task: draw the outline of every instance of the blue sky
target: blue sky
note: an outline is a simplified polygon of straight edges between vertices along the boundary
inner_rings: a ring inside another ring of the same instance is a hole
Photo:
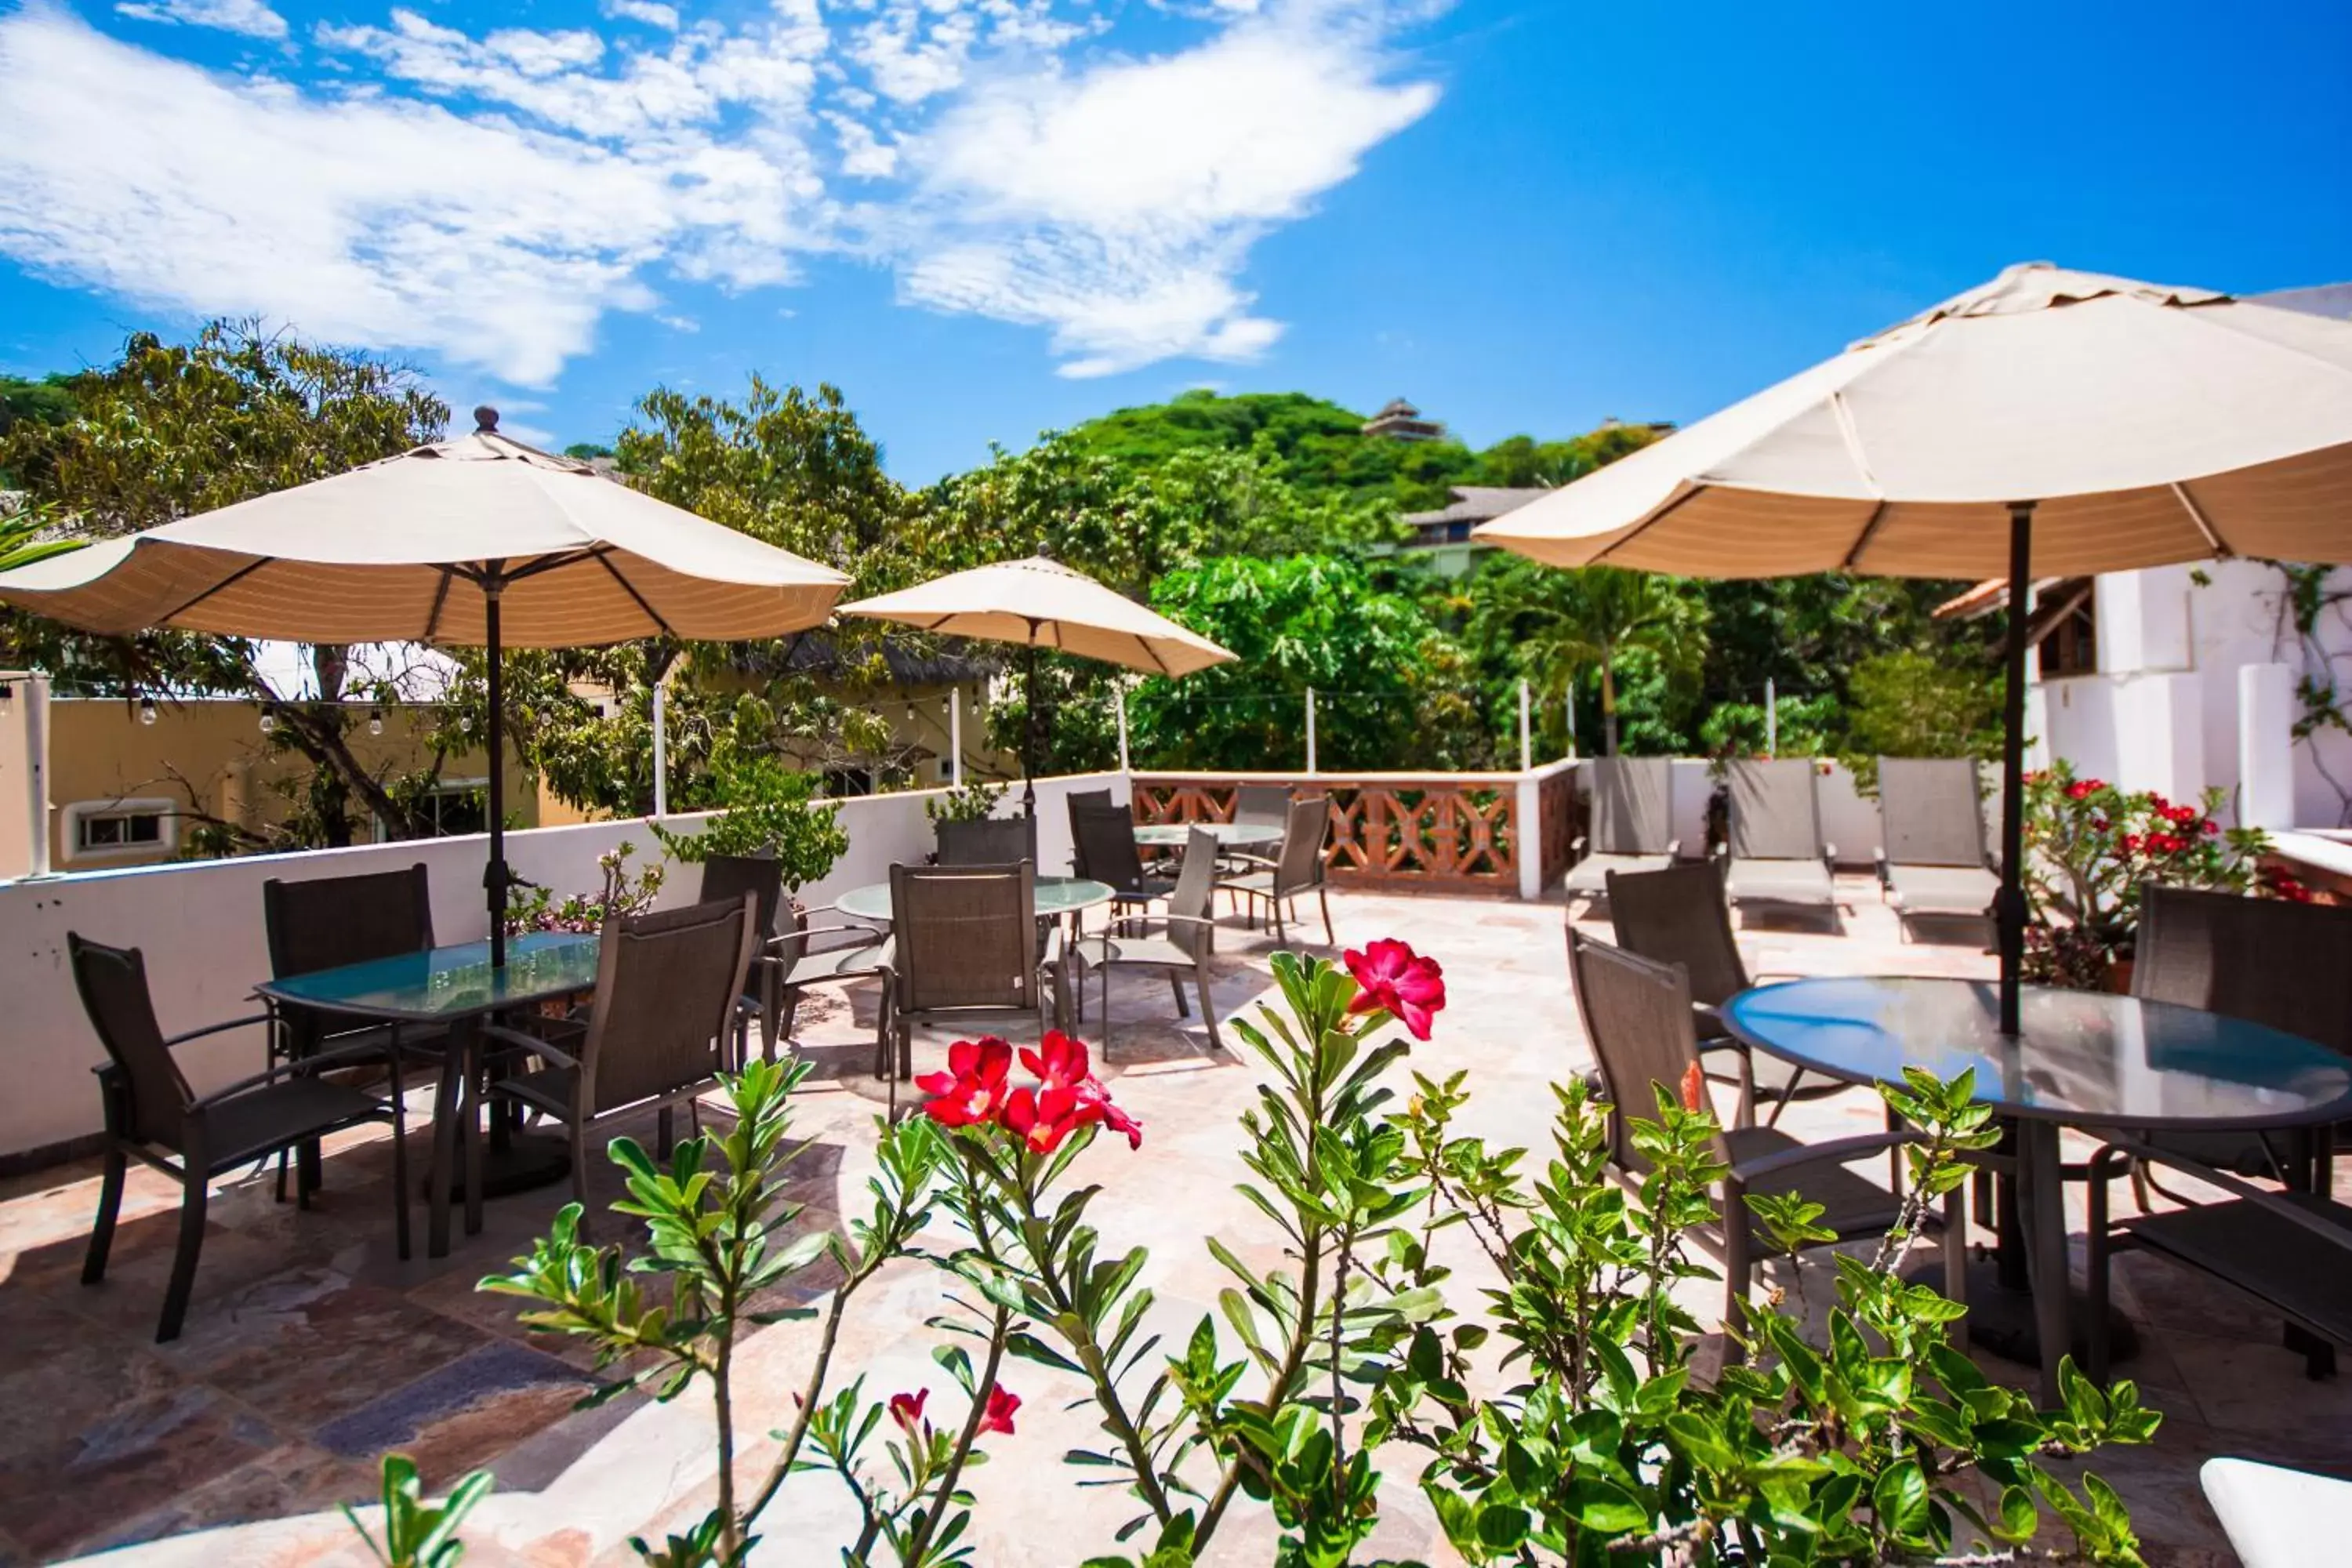
[[[607,437],[649,385],[728,394],[749,374],[842,385],[902,479],[922,482],[1051,427],[1193,386],[1315,392],[1366,410],[1402,393],[1473,441],[1583,430],[1604,417],[1693,419],[2022,258],[2247,292],[2352,278],[2352,7],[2003,7],[1510,5],[1400,0],[560,0],[462,8],[436,0],[0,0],[0,369],[33,373],[103,360],[131,328],[180,331],[208,313],[257,314],[412,361],[461,409],[489,399],[516,428],[562,441]]]

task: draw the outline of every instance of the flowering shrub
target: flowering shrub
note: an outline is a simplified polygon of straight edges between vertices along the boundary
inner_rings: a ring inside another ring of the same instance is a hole
[[[2267,842],[2260,829],[2223,828],[2217,819],[2224,792],[2209,790],[2200,805],[2174,803],[2153,792],[2126,793],[2102,780],[2077,777],[2063,760],[2049,770],[2027,775],[2025,803],[2025,880],[2031,913],[2027,950],[2028,979],[2084,988],[2099,988],[2115,961],[2129,958],[2137,929],[2139,889],[2147,882],[2237,892],[2269,891],[2284,897],[2308,896],[2291,878],[2257,876],[2257,861]]]
[[[1692,1243],[1716,1219],[1717,1131],[1698,1075],[1656,1089],[1655,1118],[1632,1127],[1647,1169],[1629,1184],[1609,1170],[1611,1109],[1580,1083],[1559,1089],[1552,1151],[1541,1170],[1460,1130],[1465,1075],[1421,1076],[1402,1105],[1385,1080],[1414,1038],[1429,1038],[1446,1003],[1440,967],[1393,940],[1347,952],[1343,966],[1276,953],[1277,997],[1234,1025],[1265,1072],[1240,1121],[1245,1195],[1278,1239],[1283,1264],[1261,1271],[1213,1237],[1204,1246],[1231,1285],[1181,1339],[1142,1279],[1148,1255],[1097,1228],[1099,1186],[1075,1174],[1098,1140],[1115,1159],[1139,1157],[1146,1131],[1097,1078],[1085,1043],[1055,1032],[1030,1050],[991,1037],[954,1044],[917,1113],[882,1130],[867,1213],[837,1234],[792,1235],[790,1098],[804,1066],[755,1063],[727,1083],[733,1129],[685,1142],[665,1169],[626,1138],[612,1145],[651,1249],[635,1258],[586,1242],[576,1205],[492,1289],[527,1300],[526,1323],[586,1339],[613,1379],[593,1398],[643,1385],[666,1400],[709,1381],[719,1463],[717,1505],[695,1528],[637,1552],[659,1568],[738,1567],[788,1477],[830,1473],[856,1502],[858,1527],[838,1553],[853,1568],[970,1561],[968,1469],[1022,1436],[1013,1361],[1041,1365],[1084,1386],[1101,1440],[1066,1454],[1089,1483],[1120,1488],[1135,1512],[1090,1568],[1192,1568],[1240,1508],[1270,1517],[1276,1568],[1342,1568],[1380,1525],[1381,1460],[1423,1452],[1419,1483],[1454,1548],[1473,1563],[1841,1563],[2141,1559],[2121,1502],[2094,1477],[2071,1489],[2043,1461],[2149,1436],[2158,1422],[2124,1382],[2104,1394],[2063,1365],[2064,1409],[2047,1412],[1986,1379],[1946,1335],[1963,1310],[1896,1274],[1929,1212],[1996,1135],[1966,1076],[1948,1086],[1916,1072],[1886,1100],[1916,1131],[1902,1219],[1872,1259],[1839,1257],[1825,1345],[1774,1310],[1727,1328],[1748,1363],[1699,1376],[1700,1326],[1675,1300],[1675,1287],[1712,1277]],[[862,1288],[894,1262],[945,1275],[934,1360],[956,1387],[942,1412],[927,1384],[870,1399],[862,1377],[832,1386],[836,1332]],[[750,1325],[822,1313],[817,1350],[761,1475],[737,1476],[733,1345]],[[387,1460],[384,1563],[448,1565],[458,1519],[487,1484],[471,1477],[446,1506],[432,1504]],[[1790,1251],[1827,1239],[1820,1205],[1786,1194],[1748,1196],[1762,1245]],[[772,1309],[778,1286],[824,1258],[836,1275],[821,1308]],[[1475,1294],[1454,1288],[1444,1239],[1483,1256],[1496,1281]],[[832,1556],[800,1526],[793,1562]],[[2068,1544],[2044,1543],[2045,1514],[2063,1521]]]
[[[651,907],[664,882],[666,868],[656,862],[633,877],[626,865],[635,849],[633,843],[625,840],[598,858],[603,883],[597,894],[571,894],[559,902],[546,887],[519,885],[509,888],[506,928],[509,935],[535,931],[597,932],[610,920],[637,914]]]

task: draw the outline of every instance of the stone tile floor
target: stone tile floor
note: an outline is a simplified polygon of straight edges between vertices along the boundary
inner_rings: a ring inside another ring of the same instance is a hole
[[[186,1332],[170,1346],[151,1340],[173,1237],[175,1192],[163,1178],[134,1171],[108,1280],[86,1289],[78,1275],[97,1182],[88,1164],[0,1183],[0,1565],[47,1562],[127,1545],[140,1563],[362,1563],[333,1506],[371,1497],[381,1454],[409,1452],[436,1488],[477,1466],[495,1469],[501,1490],[477,1514],[468,1564],[628,1563],[627,1535],[683,1526],[709,1508],[714,1468],[700,1398],[661,1406],[635,1394],[582,1412],[590,1359],[575,1345],[524,1331],[507,1300],[473,1289],[545,1226],[562,1188],[491,1202],[485,1231],[440,1261],[397,1262],[391,1243],[388,1137],[362,1132],[330,1151],[326,1190],[309,1212],[276,1204],[261,1173],[220,1184]],[[2168,1417],[2154,1447],[2105,1457],[2095,1465],[2128,1499],[2157,1561],[2188,1567],[2234,1562],[2195,1485],[2202,1458],[2230,1452],[2352,1476],[2352,1383],[2310,1383],[2269,1321],[2187,1275],[2125,1258],[2117,1297],[2141,1327],[2143,1349],[2121,1368]],[[1179,1022],[1161,982],[1122,975],[1113,985],[1112,1089],[1149,1129],[1141,1153],[1103,1142],[1086,1156],[1110,1241],[1148,1244],[1164,1324],[1181,1333],[1212,1307],[1223,1280],[1201,1243],[1213,1235],[1257,1263],[1274,1258],[1265,1223],[1237,1196],[1236,1118],[1256,1078],[1240,1058],[1211,1052],[1198,1019]],[[1589,1064],[1566,984],[1560,907],[1473,898],[1341,893],[1332,901],[1342,944],[1398,933],[1445,963],[1452,1003],[1416,1066],[1471,1069],[1470,1130],[1520,1144],[1542,1139],[1551,1082]],[[1018,1437],[993,1439],[996,1462],[974,1473],[977,1563],[1053,1568],[1108,1546],[1121,1500],[1076,1489],[1058,1455],[1091,1435],[1075,1384],[1024,1363],[1004,1380],[1024,1396]],[[880,1105],[867,1079],[873,995],[854,990],[819,999],[801,1027],[816,1070],[799,1126],[815,1143],[793,1182],[811,1224],[826,1226],[864,1190]],[[1850,907],[1840,924],[1750,927],[1741,936],[1757,972],[1988,974],[1980,931],[1906,942],[1866,879],[1844,879]],[[939,1277],[910,1264],[879,1279],[845,1333],[842,1366],[868,1369],[873,1388],[945,1384],[929,1357]],[[820,1476],[790,1481],[771,1515],[761,1563],[830,1561],[846,1508],[836,1490]],[[812,1342],[808,1325],[785,1322],[748,1340],[738,1364],[747,1436],[781,1419]],[[1418,1462],[1402,1454],[1390,1466],[1378,1552],[1453,1562],[1411,1481]],[[1233,922],[1221,933],[1214,995],[1228,1018],[1265,992],[1270,938]],[[1843,1095],[1792,1110],[1790,1123],[1810,1137],[1874,1127],[1874,1102]],[[1224,1531],[1213,1562],[1265,1563],[1270,1525]],[[611,1203],[620,1185],[599,1162],[595,1201]],[[756,1441],[741,1463],[756,1474],[766,1457]],[[935,1059],[945,1037],[917,1045]]]

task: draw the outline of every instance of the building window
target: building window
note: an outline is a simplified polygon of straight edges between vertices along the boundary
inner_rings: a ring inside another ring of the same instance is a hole
[[[2039,643],[2039,671],[2043,679],[2095,674],[2097,670],[2097,645],[2094,594],[2084,593],[2077,603],[2062,615]]]
[[[824,797],[836,800],[866,796],[874,793],[874,778],[871,770],[861,768],[826,768],[824,776],[823,794]]]
[[[80,803],[67,808],[70,851],[75,859],[145,857],[174,849],[176,815],[173,802],[157,798]]]
[[[488,826],[487,779],[460,779],[443,781],[419,799],[415,809],[426,825],[424,837],[453,837],[486,833]],[[387,842],[394,837],[391,826],[379,816],[374,823],[376,842]]]

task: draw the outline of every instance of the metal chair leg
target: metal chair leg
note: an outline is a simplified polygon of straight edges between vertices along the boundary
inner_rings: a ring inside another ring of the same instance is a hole
[[[110,1144],[107,1149],[99,1205],[89,1239],[81,1278],[84,1284],[96,1284],[102,1280],[118,1218],[127,1170],[128,1157],[120,1147]]]
[[[1181,1018],[1190,1017],[1190,1010],[1182,987],[1180,974],[1174,969],[1166,972]]]
[[[1222,1052],[1223,1048],[1217,1025],[1216,1016],[1210,992],[1208,970],[1204,963],[1195,967],[1194,973],[1202,1016],[1204,1021],[1212,1048]]]
[[[208,1183],[195,1157],[190,1155],[184,1174],[184,1194],[177,1245],[156,1337],[158,1343],[174,1341],[182,1331],[205,1230]]]
[[[1326,932],[1327,946],[1336,946],[1336,939],[1328,905],[1327,886],[1318,882],[1317,889]]]

